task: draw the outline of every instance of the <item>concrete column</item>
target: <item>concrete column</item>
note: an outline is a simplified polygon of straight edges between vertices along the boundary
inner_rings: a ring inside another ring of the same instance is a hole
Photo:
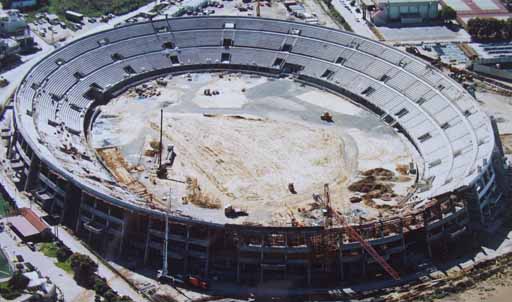
[[[122,254],[124,244],[124,240],[126,236],[127,232],[127,227],[129,222],[129,218],[126,212],[124,213],[123,214],[123,218],[122,231],[119,247],[118,257],[120,257]],[[109,217],[110,215],[110,207],[109,209]]]
[[[211,250],[210,245],[211,247],[211,241],[212,233],[210,228],[208,228],[208,234],[207,239],[208,237],[208,243],[206,251],[206,259],[204,271],[204,275],[207,279],[209,275],[209,270],[210,254]]]
[[[93,205],[94,210],[92,212],[92,219],[93,221],[96,215],[95,210],[96,212],[97,206],[97,201],[98,200],[94,199],[94,207]],[[88,243],[90,246],[90,242],[92,237],[92,233],[90,230],[88,233]]]
[[[66,187],[63,205],[61,212],[61,215],[59,220],[59,224],[62,224],[64,219],[64,215],[66,215],[66,213],[69,207],[70,199],[71,201],[72,189],[72,185],[68,182],[66,183]]]
[[[80,227],[81,221],[81,205],[84,199],[85,192],[81,191],[80,201],[78,207],[78,212],[76,225],[75,230],[75,234],[77,234],[78,235]]]
[[[367,278],[367,254],[365,250],[361,247],[362,257],[362,274],[364,278]]]
[[[287,280],[288,276],[288,254],[289,250],[288,241],[288,233],[285,233],[284,237],[285,239],[285,256],[284,254],[285,260],[285,264],[284,279]]]
[[[239,284],[240,282],[240,274],[241,270],[240,263],[240,244],[241,243],[237,242],[237,255],[236,259],[237,263],[236,280]]]
[[[184,267],[184,273],[186,273],[188,272],[189,260],[189,247],[190,231],[190,227],[191,226],[187,225],[186,232],[185,252]],[[169,229],[170,231],[170,228]]]
[[[262,266],[264,259],[264,249],[263,251],[264,243],[264,235],[261,236],[260,247],[260,262],[259,260],[260,266],[260,283],[264,282],[263,281],[263,266]]]
[[[307,285],[310,286],[311,286],[311,256],[310,254],[309,260],[307,266]]]
[[[15,128],[15,130],[13,134],[9,140],[8,144],[7,145],[7,150],[6,157],[7,159],[11,159],[12,153],[12,149],[14,148],[17,141],[17,137],[18,133]]]
[[[150,231],[152,223],[152,221],[151,217],[148,217],[147,235],[146,238],[145,248],[144,255],[144,259],[143,263],[146,264],[149,256],[149,251],[150,235]]]
[[[29,170],[27,176],[26,174],[25,182],[23,190],[27,192],[32,188],[34,180],[37,176],[39,171],[39,165],[40,163],[34,153],[32,153],[31,160],[28,170]]]
[[[401,261],[402,265],[405,265],[407,261],[407,253],[405,241],[404,235],[403,231],[404,223],[402,218],[400,218],[400,224],[399,222],[401,241],[403,250],[401,254]]]
[[[345,277],[344,271],[343,258],[343,237],[341,233],[338,237],[338,253],[339,271],[339,281],[343,281]]]

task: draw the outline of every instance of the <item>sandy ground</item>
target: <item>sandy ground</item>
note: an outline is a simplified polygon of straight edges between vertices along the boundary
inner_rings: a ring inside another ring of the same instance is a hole
[[[167,87],[160,87],[154,82],[146,84],[146,89],[154,91],[154,96],[143,98],[136,95],[132,89],[102,108],[102,113],[94,125],[91,143],[96,148],[118,146],[135,178],[146,186],[162,204],[166,204],[171,190],[172,210],[179,214],[224,222],[288,225],[292,216],[307,225],[317,225],[323,222],[320,210],[302,211],[311,208],[313,193],[323,193],[323,183],[329,183],[333,205],[348,214],[359,216],[374,217],[380,213],[375,209],[359,204],[346,203],[352,193],[347,190],[348,184],[358,178],[360,171],[378,167],[395,170],[397,164],[407,164],[413,160],[409,147],[404,140],[372,114],[340,97],[311,87],[305,87],[286,79],[279,80],[247,75],[192,74],[167,79]],[[168,169],[168,178],[176,181],[160,180],[155,177],[156,157],[146,156],[151,142],[158,143],[160,108],[164,109],[164,158],[170,145],[174,146],[177,156],[173,166]],[[201,191],[218,209],[207,208],[183,202],[183,198],[193,192],[184,181],[196,178]],[[225,217],[222,208],[229,204],[248,211],[249,216],[230,219]],[[396,184],[394,190],[403,196],[413,181]],[[334,123],[321,122],[320,115],[327,111],[333,115]],[[208,97],[204,94],[205,88],[219,93]],[[292,194],[288,189],[288,183],[293,183],[297,194]]]
[[[476,97],[484,111],[489,115],[494,115],[497,121],[500,134],[512,134],[512,98],[484,91],[476,92]]]

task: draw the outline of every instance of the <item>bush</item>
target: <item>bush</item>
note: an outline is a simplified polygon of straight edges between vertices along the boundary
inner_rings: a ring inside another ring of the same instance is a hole
[[[106,300],[106,301],[110,302],[114,302],[118,297],[118,295],[111,289],[110,289],[106,291],[103,296]]]
[[[15,299],[21,295],[23,291],[27,286],[30,280],[17,270],[7,282],[0,283],[0,296],[6,299],[9,300]]]
[[[56,254],[57,260],[60,262],[64,262],[72,255],[72,251],[67,247],[65,246],[61,246],[58,250]]]
[[[106,282],[103,278],[97,277],[95,280],[95,281],[93,289],[96,293],[97,294],[101,296],[105,296],[104,295],[110,288]]]
[[[457,15],[456,11],[451,7],[447,5],[443,5],[442,8],[439,13],[440,18],[446,21],[448,20],[452,20],[456,19]]]
[[[24,290],[27,286],[30,280],[26,277],[19,271],[16,271],[8,282],[8,287],[12,289],[13,290]]]
[[[83,286],[87,288],[91,288],[94,284],[97,270],[98,270],[98,266],[89,256],[78,253],[71,254],[70,260],[71,266],[73,270],[74,274],[74,278],[78,284]]]

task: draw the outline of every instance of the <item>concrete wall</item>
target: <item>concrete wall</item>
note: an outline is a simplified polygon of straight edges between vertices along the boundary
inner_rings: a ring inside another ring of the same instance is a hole
[[[420,21],[423,20],[429,20],[434,19],[438,17],[438,1],[426,1],[424,2],[388,2],[384,3],[384,9],[386,13],[386,16],[389,21],[396,21],[407,22],[407,20],[418,19],[412,16],[418,16]]]

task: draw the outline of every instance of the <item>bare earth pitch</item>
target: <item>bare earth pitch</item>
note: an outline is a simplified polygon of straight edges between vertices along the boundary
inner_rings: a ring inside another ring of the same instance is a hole
[[[165,79],[165,86],[154,81],[131,89],[105,106],[93,129],[92,143],[117,180],[129,189],[162,205],[168,205],[169,190],[173,190],[171,208],[183,215],[215,221],[272,225],[287,225],[293,212],[304,212],[297,220],[304,225],[318,225],[322,223],[321,209],[314,209],[313,195],[322,193],[324,184],[329,183],[335,206],[356,219],[360,216],[366,218],[389,214],[399,207],[399,200],[414,182],[408,177],[398,177],[397,166],[408,164],[413,159],[404,141],[390,129],[384,126],[371,114],[342,98],[311,87],[306,87],[285,79],[278,80],[238,74],[193,74]],[[383,202],[392,209],[382,208],[378,204],[348,203],[349,198],[359,195],[347,189],[351,183],[361,178],[361,172],[375,168],[386,168],[397,175],[389,181],[396,196]],[[167,170],[169,180],[158,179],[155,174],[158,155],[153,149],[158,144],[160,128],[160,108],[164,108],[163,140],[164,158],[172,147],[177,157]],[[249,214],[235,219],[225,218],[223,209],[228,204]],[[334,115],[334,123],[323,121],[319,118],[326,111]],[[292,183],[295,192],[289,191]]]

